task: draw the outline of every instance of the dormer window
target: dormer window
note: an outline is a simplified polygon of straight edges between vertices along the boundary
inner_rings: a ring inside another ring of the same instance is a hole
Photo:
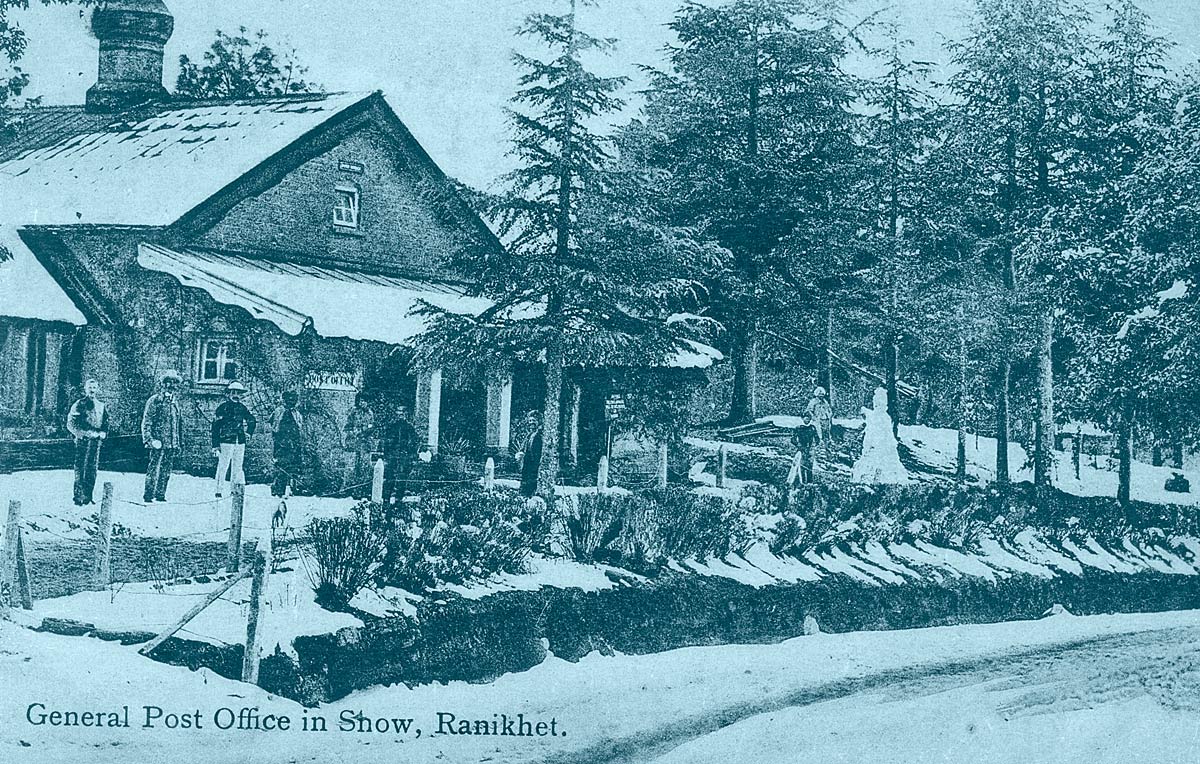
[[[359,191],[356,187],[345,185],[339,185],[335,188],[336,198],[334,212],[334,225],[339,228],[350,229],[357,229],[359,225],[360,199]]]

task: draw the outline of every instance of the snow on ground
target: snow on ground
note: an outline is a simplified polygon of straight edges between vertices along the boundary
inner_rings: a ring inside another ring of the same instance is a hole
[[[114,483],[112,515],[115,532],[126,530],[134,535],[155,538],[187,538],[199,542],[224,540],[228,535],[232,499],[227,495],[221,500],[215,498],[215,480],[180,474],[172,475],[167,494],[169,501],[142,505],[144,474],[101,470],[98,475],[94,506],[77,507],[73,504],[71,490],[74,475],[67,470],[0,473],[0,501],[20,500],[24,539],[28,542],[52,542],[56,540],[87,540],[87,528],[94,528],[104,482]],[[243,540],[255,540],[271,529],[273,515],[279,507],[280,499],[271,496],[267,484],[246,485],[243,520]],[[348,513],[356,500],[295,496],[287,500],[287,527],[303,528],[311,518],[340,516]]]
[[[1149,503],[1195,505],[1200,503],[1200,472],[1176,469],[1171,467],[1157,467],[1135,460],[1131,466],[1131,498]],[[1084,455],[1081,461],[1080,476],[1076,479],[1071,453],[1056,450],[1054,483],[1061,491],[1080,496],[1116,496],[1118,477],[1115,463],[1109,464],[1108,458]],[[954,474],[957,450],[957,431],[913,425],[899,425],[899,438],[921,461],[947,474]],[[994,482],[995,470],[996,440],[992,438],[969,435],[966,441],[968,474],[984,484]],[[1009,461],[1012,478],[1015,482],[1032,482],[1032,467],[1027,465],[1027,453],[1020,444],[1009,442]],[[1191,493],[1166,492],[1164,485],[1173,474],[1183,472],[1197,490]]]
[[[595,652],[574,664],[551,657],[527,672],[506,675],[491,683],[377,687],[311,710],[210,673],[155,663],[116,643],[38,633],[0,622],[0,678],[6,689],[0,699],[0,760],[23,764],[165,760],[209,764],[346,760],[358,762],[451,761],[529,762],[557,753],[564,760],[607,760],[623,749],[626,760],[647,761],[663,740],[676,750],[663,761],[793,762],[800,745],[815,745],[830,755],[803,756],[805,761],[935,760],[916,755],[918,743],[937,747],[949,739],[971,743],[969,750],[1011,737],[985,728],[973,739],[965,722],[987,700],[976,693],[955,704],[945,726],[934,714],[883,713],[880,698],[871,694],[827,702],[829,710],[818,724],[780,724],[793,696],[833,683],[907,668],[917,675],[937,674],[937,665],[1115,635],[1194,634],[1200,612],[1085,617],[1062,616],[1030,622],[802,637],[778,644],[696,647],[649,655],[604,657]],[[567,734],[554,737],[473,737],[438,734],[438,712],[487,721],[501,713],[548,721]],[[259,714],[287,714],[297,726],[301,717],[321,715],[331,724],[328,733],[220,731],[211,722],[217,708],[257,707]],[[25,720],[30,703],[53,709],[96,710],[131,706],[133,729],[33,726]],[[369,718],[412,717],[422,736],[337,730],[340,714],[360,712]],[[182,713],[200,712],[202,730],[141,729],[145,703]],[[1172,721],[1195,737],[1194,718],[1167,717],[1120,697],[1116,709],[1136,716],[1117,725]],[[1019,725],[1005,726],[1014,736],[1039,731],[1037,715],[1026,715]],[[850,747],[881,735],[897,748],[864,752]],[[1005,757],[1003,761],[1045,761],[1046,754],[1022,745],[1023,757]],[[1180,736],[1158,727],[1156,746]],[[1043,746],[1073,730],[1061,724]],[[782,707],[776,714],[753,714],[755,707]],[[1078,730],[1060,745],[1084,739]],[[729,724],[724,734],[700,736]],[[1105,720],[1120,721],[1112,711],[1101,714]],[[845,730],[844,737],[832,739],[830,730]],[[908,734],[906,724],[929,733]]]
[[[957,430],[934,428],[921,425],[908,425],[900,424],[898,428],[900,442],[909,448],[920,461],[953,475],[957,457]],[[996,456],[996,438],[968,435],[966,442],[967,466],[968,475],[986,483],[994,481]],[[1028,456],[1023,447],[1018,443],[1009,442],[1008,451],[1011,476],[1014,481],[1032,481],[1032,469],[1025,466]]]
[[[35,618],[51,617],[64,618],[90,623],[103,630],[161,632],[224,583],[218,581],[205,584],[162,585],[151,583],[134,583],[114,586],[101,591],[84,592],[64,597],[35,601],[33,612]],[[296,636],[331,633],[348,626],[362,626],[361,620],[347,614],[330,612],[316,605],[309,569],[296,559],[269,575],[261,619],[264,654],[272,653],[277,645],[290,654]],[[251,580],[243,579],[199,614],[176,635],[183,639],[221,645],[245,642]]]

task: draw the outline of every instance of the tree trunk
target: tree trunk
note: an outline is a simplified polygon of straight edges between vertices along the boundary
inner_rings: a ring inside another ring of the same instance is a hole
[[[833,308],[827,308],[822,355],[818,375],[818,384],[825,389],[832,408],[834,400],[834,395],[832,375],[833,363]]]
[[[559,438],[561,423],[561,396],[562,392],[564,364],[562,342],[561,338],[556,338],[547,345],[545,352],[545,396],[542,421],[542,453],[538,469],[537,486],[537,494],[545,499],[548,507],[553,507],[556,485],[559,473]]]
[[[956,471],[956,478],[961,481],[965,481],[967,476],[967,460],[966,453],[967,431],[967,404],[966,343],[965,335],[960,331],[959,335],[958,362],[959,371],[957,405],[957,423],[958,427],[957,438]]]
[[[1131,483],[1132,445],[1132,433],[1131,418],[1123,415],[1117,429],[1118,477],[1117,500],[1122,507],[1128,508],[1130,504]]]
[[[1006,489],[1010,482],[1010,476],[1008,455],[1009,425],[1009,394],[1011,370],[1011,362],[1006,358],[1000,365],[998,370],[996,412],[996,484],[998,488]]]
[[[1034,452],[1034,483],[1040,493],[1051,488],[1053,483],[1055,424],[1052,355],[1054,328],[1054,319],[1052,314],[1048,313],[1041,318],[1041,333],[1038,352],[1038,414],[1036,422]]]
[[[757,416],[757,386],[759,343],[756,318],[737,323],[732,356],[734,376],[733,383],[733,393],[730,407],[729,424],[735,425],[753,422]]]
[[[898,437],[898,429],[900,414],[899,396],[897,387],[899,359],[899,339],[895,330],[890,330],[888,336],[885,349],[885,357],[887,398],[888,413],[892,423],[893,435]]]
[[[1182,442],[1176,441],[1172,445],[1172,467],[1178,470],[1183,470],[1184,452]]]

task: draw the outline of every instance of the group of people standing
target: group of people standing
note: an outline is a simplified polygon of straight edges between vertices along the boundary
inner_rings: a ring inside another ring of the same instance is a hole
[[[792,469],[788,477],[788,482],[812,483],[815,464],[815,452],[819,446],[827,458],[831,457],[832,447],[832,428],[833,412],[827,391],[823,387],[817,386],[814,391],[802,416],[800,426],[794,429],[791,441],[797,450]]]
[[[402,500],[417,455],[419,440],[405,410],[381,423],[364,396],[359,394],[344,429],[344,491],[368,493],[375,459],[381,455],[386,461],[384,477],[385,502]],[[183,445],[184,418],[178,394],[183,380],[177,372],[169,371],[160,376],[156,390],[145,403],[139,432],[148,457],[143,495],[143,503],[165,502],[171,474]],[[258,429],[258,420],[243,401],[248,389],[236,380],[224,389],[225,400],[216,408],[211,425],[211,454],[217,461],[214,493],[218,500],[226,495],[231,484],[245,484],[244,460],[247,445]],[[84,385],[84,395],[71,406],[65,426],[75,439],[74,503],[79,506],[93,503],[100,448],[110,431],[108,411],[98,381],[90,378]],[[285,391],[270,424],[273,439],[274,479],[270,488],[273,496],[286,496],[294,487],[304,468],[307,438],[305,418],[298,407],[299,397],[295,391]]]
[[[183,444],[183,418],[177,392],[183,381],[178,373],[169,370],[160,378],[158,391],[149,398],[144,409],[141,424],[141,437],[148,454],[143,500],[146,504],[166,501],[166,492],[175,461]],[[246,389],[240,382],[232,382],[225,389],[225,400],[218,406],[212,422],[211,433],[212,454],[218,460],[215,497],[222,498],[230,482],[245,484],[243,464],[247,441],[255,432],[257,424],[255,417],[241,401]]]

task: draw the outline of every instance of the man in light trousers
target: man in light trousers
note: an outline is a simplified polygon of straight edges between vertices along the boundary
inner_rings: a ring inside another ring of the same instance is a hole
[[[216,498],[222,498],[229,482],[245,485],[243,465],[246,443],[255,432],[257,420],[241,401],[246,389],[240,382],[232,382],[226,390],[226,400],[217,408],[212,426],[212,445],[214,455],[218,457],[218,465],[216,475]]]

